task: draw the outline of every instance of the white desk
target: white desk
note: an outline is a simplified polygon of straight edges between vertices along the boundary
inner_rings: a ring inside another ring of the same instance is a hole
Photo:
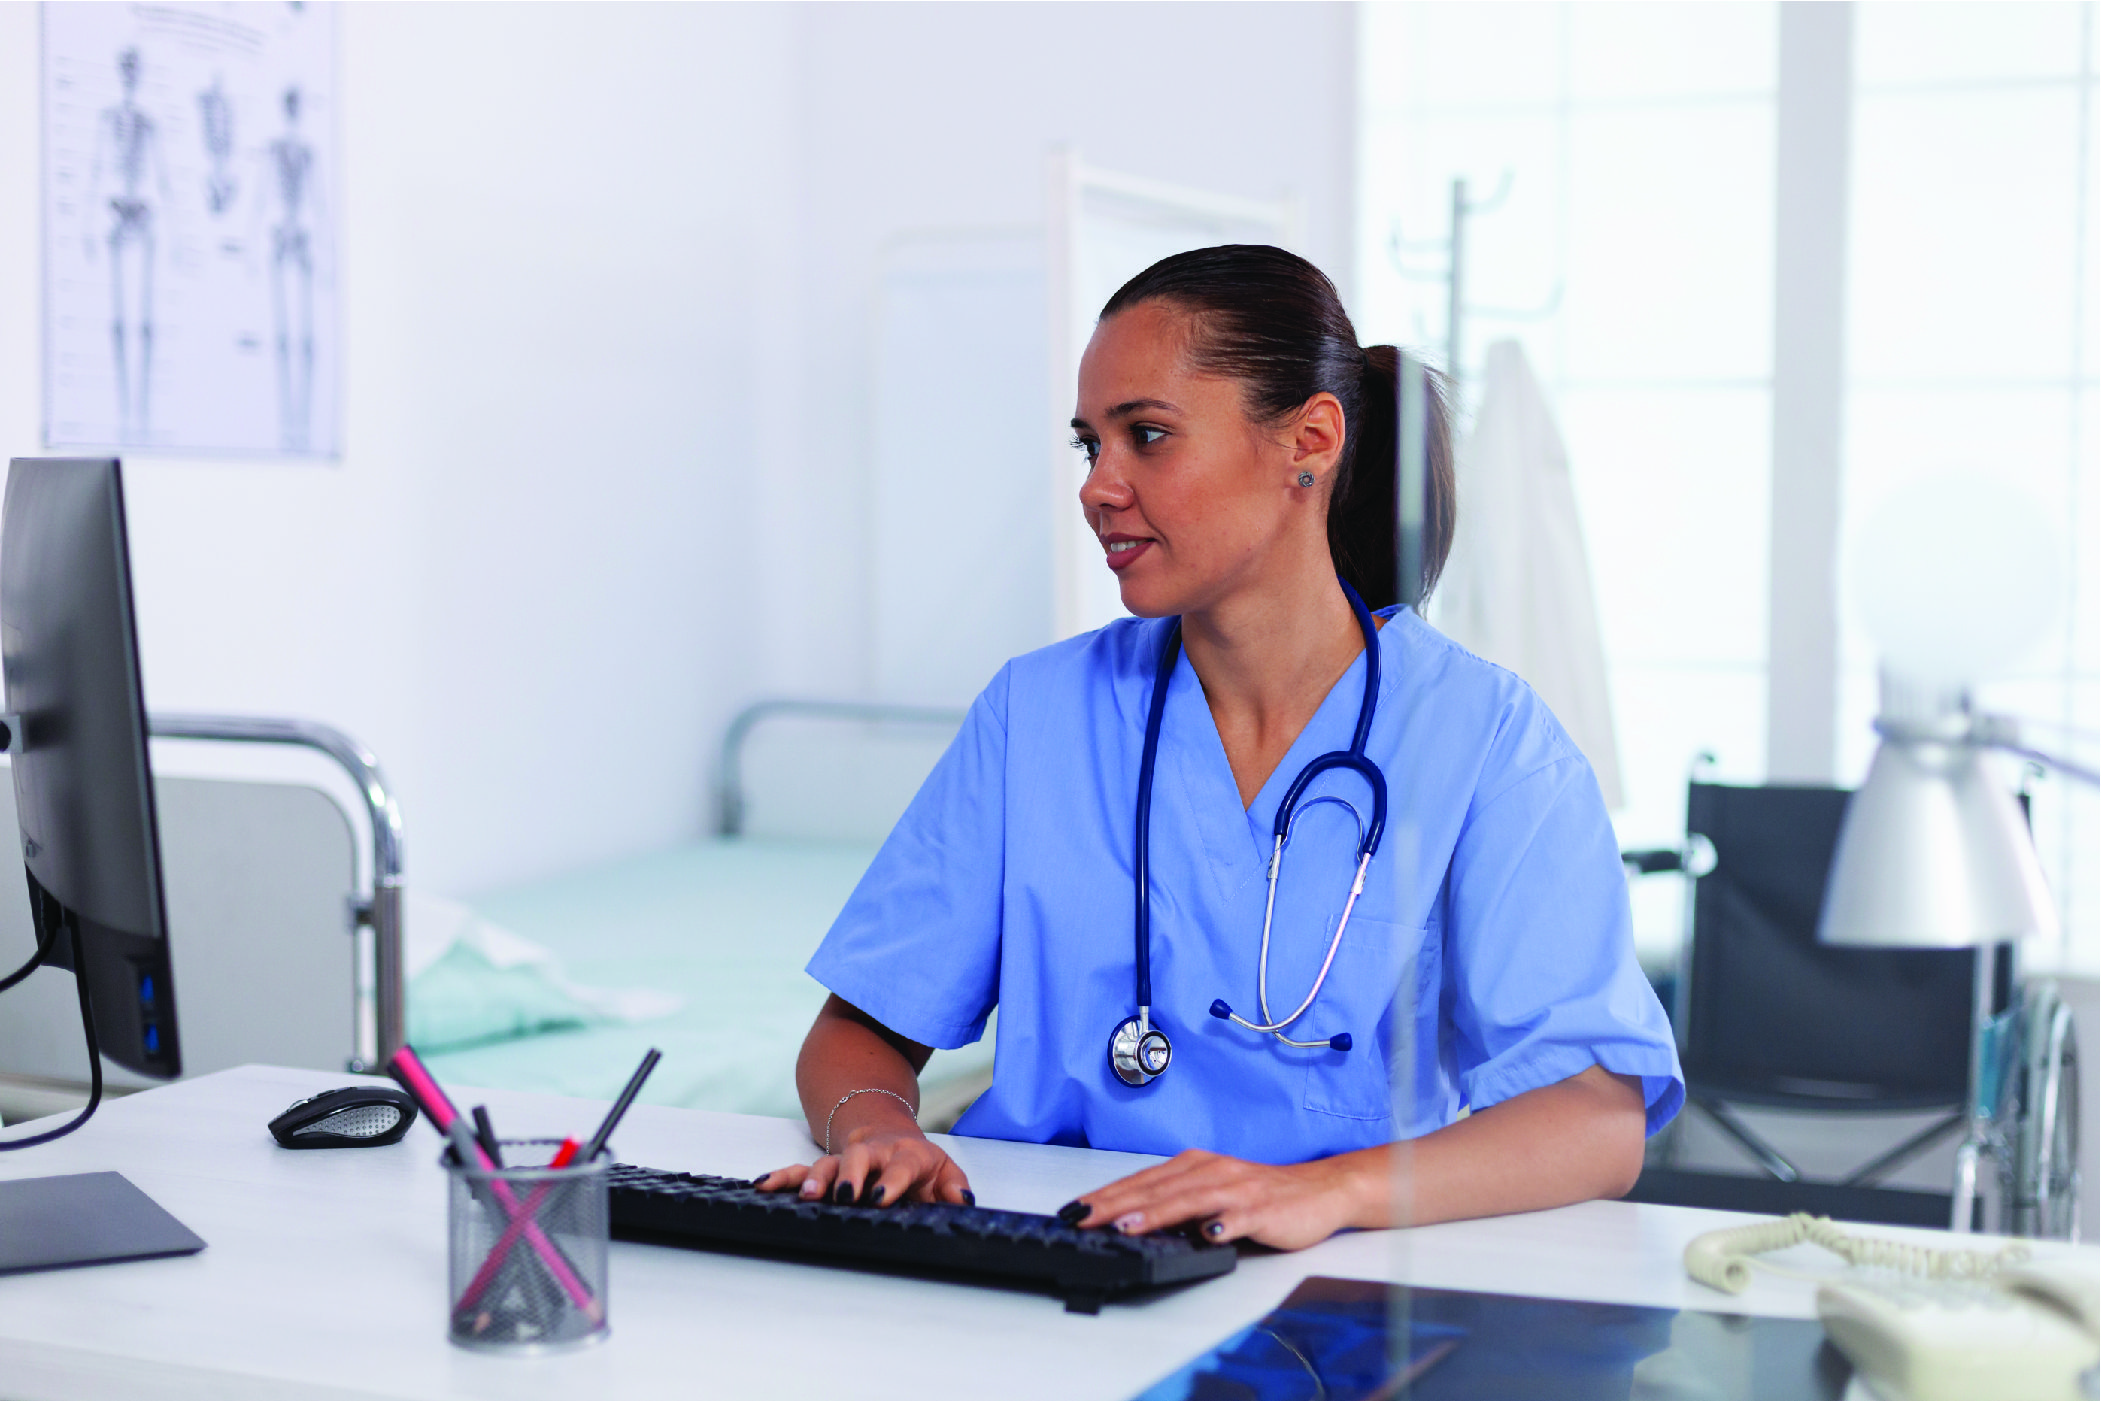
[[[1679,1253],[1692,1235],[1740,1217],[1607,1201],[1521,1217],[1340,1237],[1304,1253],[1245,1257],[1230,1277],[1151,1300],[1108,1305],[1098,1317],[1067,1315],[1051,1297],[614,1242],[609,1286],[610,1340],[584,1352],[543,1360],[497,1359],[453,1348],[445,1339],[445,1199],[436,1138],[422,1122],[390,1149],[290,1152],[275,1147],[263,1125],[293,1100],[346,1077],[250,1066],[107,1103],[88,1127],[63,1141],[0,1158],[4,1177],[117,1169],[210,1243],[198,1256],[0,1278],[0,1395],[25,1401],[137,1401],[141,1398],[438,1397],[611,1401],[653,1397],[923,1397],[931,1393],[1121,1400],[1269,1310],[1306,1274],[1390,1278],[1420,1285],[1797,1317],[1814,1316],[1809,1284],[1767,1276],[1731,1302],[1683,1279]],[[800,1127],[787,1121],[646,1107],[631,1113],[615,1139],[621,1159],[653,1166],[750,1175],[810,1155]],[[987,1205],[1045,1211],[1150,1159],[955,1138],[946,1141]],[[585,1133],[603,1106],[548,1096],[489,1093],[484,1098],[505,1135]],[[1803,1247],[1804,1264],[1835,1263]]]

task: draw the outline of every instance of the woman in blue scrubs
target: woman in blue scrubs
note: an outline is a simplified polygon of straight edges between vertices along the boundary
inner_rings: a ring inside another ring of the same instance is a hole
[[[1669,1026],[1635,961],[1617,845],[1590,767],[1531,689],[1395,607],[1395,350],[1361,347],[1329,279],[1300,258],[1272,247],[1232,246],[1175,255],[1134,278],[1105,307],[1080,367],[1074,432],[1091,465],[1079,501],[1133,617],[1010,661],[985,690],[808,966],[832,994],[801,1050],[797,1081],[819,1159],[766,1174],[760,1186],[846,1201],[972,1200],[965,1173],[916,1127],[917,1075],[934,1049],[974,1042],[999,1006],[994,1082],[956,1126],[964,1134],[1168,1155],[1170,1161],[1086,1193],[1063,1216],[1132,1233],[1198,1225],[1209,1238],[1302,1247],[1340,1230],[1530,1210],[1626,1192],[1640,1170],[1644,1137],[1671,1119],[1684,1094]],[[1138,782],[1156,685],[1160,695],[1146,849],[1150,1029],[1172,1044],[1139,1068],[1112,1065],[1111,1032],[1140,1012],[1134,917]],[[1385,832],[1349,901],[1374,803],[1365,776],[1344,764],[1318,772],[1301,794],[1273,887],[1274,822],[1293,782],[1317,756],[1348,750],[1368,711],[1362,751],[1382,771],[1390,797]],[[1423,584],[1435,583],[1454,522],[1449,444],[1433,394]]]

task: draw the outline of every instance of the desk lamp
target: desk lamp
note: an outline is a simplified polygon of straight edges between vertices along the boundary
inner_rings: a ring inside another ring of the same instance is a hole
[[[1977,948],[1968,1124],[1958,1155],[1952,1228],[1967,1232],[1973,1219],[1979,1158],[1994,1153],[1988,1059],[1995,953],[1999,945],[2058,930],[2057,913],[2021,810],[1985,757],[1989,750],[2005,751],[2095,785],[2095,770],[2024,744],[2018,721],[1973,710],[1969,687],[2005,671],[2038,643],[2051,624],[2063,577],[2051,524],[2032,503],[1988,479],[1950,478],[1923,482],[1894,496],[1866,522],[1854,546],[1855,590],[1883,659],[1877,750],[1840,826],[1819,923],[1819,941],[1848,947]]]

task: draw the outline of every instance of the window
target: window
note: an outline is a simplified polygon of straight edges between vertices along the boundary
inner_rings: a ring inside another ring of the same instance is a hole
[[[1773,4],[1367,5],[1362,13],[1358,322],[1367,336],[1435,349],[1447,336],[1442,254],[1454,180],[1501,200],[1470,223],[1461,376],[1495,337],[1520,339],[1558,405],[1593,563],[1627,799],[1615,819],[1625,845],[1671,844],[1682,838],[1683,784],[1694,754],[1714,753],[1723,779],[1761,781],[1771,707],[1821,708],[1826,691],[1769,676],[1775,178],[1775,139],[1780,11]],[[1845,219],[1843,435],[1836,540],[1889,492],[1924,474],[1979,467],[2040,502],[2059,523],[2070,571],[2052,639],[2019,673],[1982,686],[1980,704],[2037,722],[2036,741],[2061,750],[2101,725],[2097,360],[2101,326],[2095,271],[2097,5],[2090,3],[1881,3],[1851,7],[1852,64],[1813,81],[1850,85],[1850,162],[1843,202],[1808,200],[1805,218]],[[2101,962],[2100,833],[2093,790],[2044,779],[2033,793],[2036,839],[2065,912],[2065,943],[2030,957],[2089,971]],[[1832,781],[1857,784],[1874,746],[1875,656],[1840,583]],[[1652,957],[1674,944],[1682,913],[1668,882],[1636,886],[1636,934]]]
[[[2094,249],[2097,6],[2090,4],[1888,3],[1856,6],[1843,516],[1857,520],[1889,492],[1926,473],[1982,469],[2038,501],[2062,524],[2068,583],[2051,640],[2016,674],[1981,687],[1980,704],[2040,723],[2033,736],[2044,748],[2065,749],[2068,729],[2092,733],[2101,719],[2097,680],[2097,541],[2097,306]],[[2033,818],[2039,850],[2064,912],[2064,946],[2027,951],[2034,960],[2092,970],[2101,958],[2095,856],[2101,845],[2093,790],[2050,779],[2035,786]],[[1877,704],[1874,650],[1849,609],[1842,609],[1839,779],[1856,784],[1874,747],[1868,724]]]
[[[1764,776],[1771,408],[1774,121],[1777,27],[1774,5],[1490,4],[1369,4],[1361,14],[1360,230],[1355,314],[1363,337],[1431,349],[1444,345],[1446,288],[1437,251],[1416,246],[1446,234],[1454,178],[1480,199],[1508,185],[1501,203],[1470,221],[1462,376],[1495,338],[1518,338],[1557,406],[1588,542],[1614,703],[1626,804],[1614,817],[1624,846],[1682,841],[1687,776],[1696,754],[1713,753],[1718,776],[1753,783]],[[1683,914],[1675,881],[1637,884],[1636,934],[1651,961],[1674,951]]]

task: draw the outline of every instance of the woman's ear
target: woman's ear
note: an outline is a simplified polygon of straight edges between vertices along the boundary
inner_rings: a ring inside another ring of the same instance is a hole
[[[1301,410],[1294,425],[1292,468],[1297,473],[1311,472],[1317,477],[1330,477],[1339,462],[1345,440],[1345,424],[1342,406],[1333,394],[1323,392],[1313,396]]]

